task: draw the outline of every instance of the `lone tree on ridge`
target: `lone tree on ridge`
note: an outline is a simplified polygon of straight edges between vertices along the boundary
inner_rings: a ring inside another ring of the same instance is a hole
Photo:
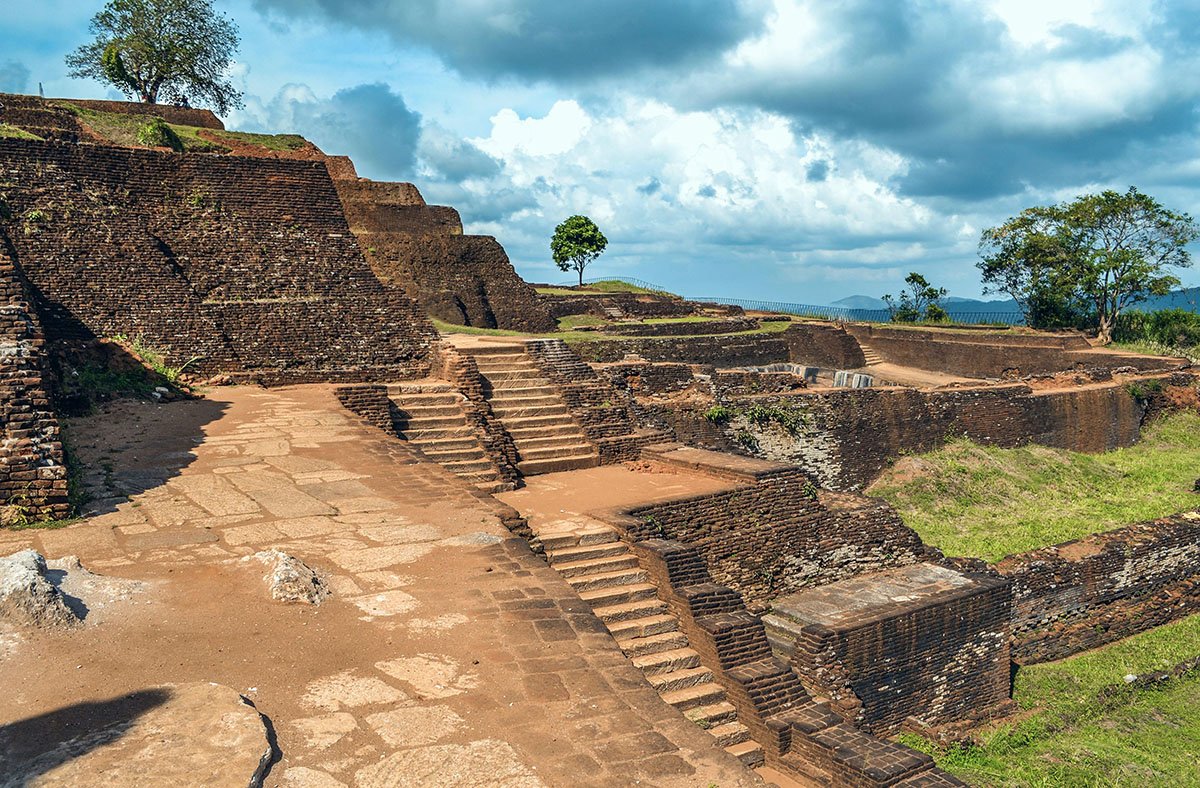
[[[578,273],[579,285],[583,285],[583,273],[585,268],[604,252],[607,246],[607,239],[591,219],[581,215],[575,215],[568,218],[558,225],[551,240],[550,245],[554,261],[562,271],[574,270]]]
[[[1036,326],[1046,317],[1061,314],[1082,316],[1096,328],[1099,341],[1108,344],[1122,311],[1149,295],[1163,295],[1181,282],[1169,269],[1192,265],[1188,247],[1200,234],[1191,216],[1171,211],[1133,187],[1124,193],[1108,190],[1099,194],[1083,195],[1068,203],[1030,208],[998,227],[982,231],[979,266],[986,286],[1012,296],[1021,306],[1029,323]]]
[[[886,294],[881,298],[886,303],[892,322],[918,322],[924,320],[930,322],[941,322],[947,320],[949,316],[940,303],[948,295],[945,287],[933,287],[924,276],[916,272],[912,272],[903,280],[909,289],[901,292],[898,301],[892,294]]]
[[[242,95],[227,78],[226,73],[235,56],[239,42],[239,33],[234,23],[214,10],[210,0],[111,0],[93,18],[89,27],[95,38],[65,58],[72,77],[91,78],[108,83],[127,96],[153,105],[161,98],[173,103],[193,102],[210,106],[220,114],[242,106]]]

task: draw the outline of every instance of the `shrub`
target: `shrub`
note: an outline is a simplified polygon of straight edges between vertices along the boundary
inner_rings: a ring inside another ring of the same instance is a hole
[[[177,134],[162,118],[154,117],[142,125],[137,132],[137,140],[139,144],[154,147],[165,147],[177,152],[184,151],[184,145]]]
[[[705,419],[714,424],[725,424],[733,417],[734,413],[730,408],[720,405],[718,405],[711,408],[704,413]]]

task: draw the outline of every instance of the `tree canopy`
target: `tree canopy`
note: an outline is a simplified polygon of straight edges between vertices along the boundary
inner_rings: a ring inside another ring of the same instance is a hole
[[[937,322],[946,320],[949,316],[939,302],[947,295],[947,289],[932,286],[924,276],[916,272],[911,272],[904,281],[908,288],[901,292],[898,299],[889,293],[882,297],[888,308],[891,320],[897,322],[916,322],[922,320]]]
[[[164,99],[173,103],[191,103],[209,106],[220,114],[242,105],[241,95],[226,76],[238,48],[239,34],[234,23],[214,10],[210,0],[111,0],[93,18],[89,27],[95,38],[65,58],[72,77],[96,79],[108,83],[127,96],[152,104]]]
[[[574,270],[578,273],[579,285],[583,284],[583,270],[606,249],[608,241],[593,221],[586,216],[574,215],[565,220],[557,226],[550,243],[553,259],[560,269],[564,271]]]
[[[1094,327],[1102,343],[1111,341],[1113,329],[1123,310],[1150,295],[1163,295],[1181,282],[1169,269],[1190,266],[1191,261],[1187,246],[1199,236],[1191,216],[1170,211],[1149,196],[1132,187],[1123,193],[1110,190],[1097,194],[1080,196],[1071,202],[1027,209],[998,227],[983,230],[980,243],[980,267],[987,292],[1005,292],[1019,304],[1029,325],[1048,328],[1081,321]]]

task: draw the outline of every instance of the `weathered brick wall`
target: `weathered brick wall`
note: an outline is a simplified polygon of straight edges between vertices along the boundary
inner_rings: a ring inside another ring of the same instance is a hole
[[[1200,611],[1200,515],[1190,512],[1004,558],[994,569],[1013,582],[1014,659],[1024,664],[1060,659]]]
[[[0,519],[11,521],[64,518],[69,514],[66,471],[57,418],[53,411],[43,376],[45,367],[44,340],[36,315],[28,303],[24,285],[8,251],[8,239],[0,232]]]
[[[461,220],[453,208],[426,205],[413,185],[377,183],[360,179],[336,181],[349,221],[378,277],[403,288],[433,316],[454,324],[535,332],[555,330],[556,324],[532,288],[517,275],[502,246],[491,236],[463,236]]]
[[[376,428],[394,437],[400,437],[395,425],[392,403],[388,395],[386,384],[357,384],[355,385],[339,386],[334,392],[340,403],[348,410],[357,415]]]
[[[632,293],[610,293],[602,295],[591,294],[571,295],[538,295],[540,299],[552,316],[556,318],[572,315],[588,314],[603,318],[609,316],[607,310],[617,309],[626,316],[633,318],[659,318],[682,317],[702,314],[704,309],[710,309],[711,305],[688,301],[674,296]],[[726,309],[725,314],[740,315],[742,310],[736,307]]]
[[[895,328],[863,324],[851,324],[846,328],[857,340],[868,345],[887,361],[899,365],[976,378],[996,378],[1043,374],[1078,368],[1115,368],[1131,366],[1141,370],[1169,369],[1179,364],[1162,358],[1111,353],[1101,350],[1092,350],[1083,336],[1078,334],[1050,335],[1033,335],[937,329]]]
[[[650,361],[704,364],[721,367],[760,366],[790,361],[789,344],[777,333],[763,333],[716,336],[595,340],[574,343],[573,348],[585,359],[592,362],[619,362],[631,353]]]
[[[764,622],[776,654],[788,660],[811,692],[831,699],[834,708],[864,730],[881,735],[896,733],[910,716],[929,726],[975,718],[1008,703],[1010,680],[1010,626],[1011,590],[1008,581],[981,573],[962,573],[925,563],[902,571],[936,572],[961,578],[961,584],[927,596],[890,587],[890,573],[860,577],[855,583],[854,598],[821,598],[826,588],[780,600]],[[818,609],[831,610],[836,623],[806,607],[806,595],[818,597]]]
[[[866,361],[858,341],[841,326],[817,323],[795,323],[782,333],[784,340],[788,343],[791,361],[811,366],[840,370],[845,369],[855,369],[865,366]]]
[[[664,323],[621,323],[603,327],[601,333],[625,336],[653,337],[692,336],[726,334],[757,330],[761,326],[756,320],[748,318],[732,318],[728,319]]]
[[[273,382],[416,377],[427,373],[435,332],[416,305],[399,291],[382,285],[369,269],[344,219],[327,170],[321,162],[195,155],[96,146],[0,140],[0,174],[15,187],[6,190],[13,244],[51,339],[142,334],[148,343],[165,351],[172,365],[194,359],[189,369],[200,372],[230,372]]]
[[[636,539],[661,538],[682,541],[698,549],[715,581],[742,593],[751,610],[762,610],[775,598],[804,587],[826,583],[873,569],[916,562],[927,552],[918,536],[884,503],[867,499],[844,499],[828,506],[817,497],[817,491],[798,469],[773,463],[704,452],[687,452],[700,460],[703,471],[731,479],[733,489],[701,496],[689,496],[612,514],[619,526]],[[671,461],[668,453],[645,451],[646,459]]]
[[[1146,413],[1146,403],[1132,396],[1126,381],[1057,390],[1035,390],[1024,384],[925,391],[889,388],[810,390],[795,394],[727,398],[731,408],[755,405],[796,409],[803,414],[803,423],[788,431],[775,424],[756,425],[737,418],[724,429],[728,435],[744,430],[756,438],[758,456],[801,466],[824,486],[845,491],[865,488],[901,454],[934,450],[950,436],[965,436],[981,444],[1011,447],[1032,443],[1093,453],[1135,444]],[[1187,384],[1191,376],[1178,374],[1150,379]],[[690,416],[680,412],[679,420]]]
[[[518,455],[513,439],[494,414],[485,392],[484,380],[473,357],[463,353],[443,342],[440,346],[434,371],[437,376],[453,384],[456,390],[465,397],[464,414],[476,437],[504,480],[515,486],[521,485],[521,475],[517,469]]]

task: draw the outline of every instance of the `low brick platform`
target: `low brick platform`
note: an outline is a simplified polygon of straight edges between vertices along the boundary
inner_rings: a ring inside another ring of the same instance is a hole
[[[962,718],[1008,700],[1011,591],[1009,582],[987,575],[962,572],[929,562],[884,570],[805,590],[776,600],[770,613],[762,618],[775,654],[789,661],[813,693],[831,698],[837,708],[866,730],[882,733],[894,732],[910,715],[930,724]]]

